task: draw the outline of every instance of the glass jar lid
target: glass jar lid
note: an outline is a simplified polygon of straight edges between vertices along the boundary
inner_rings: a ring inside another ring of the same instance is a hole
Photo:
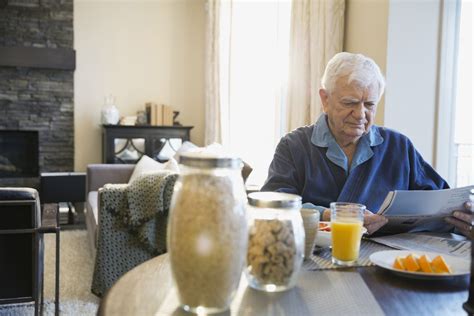
[[[292,208],[301,207],[302,200],[300,196],[294,194],[275,192],[253,192],[248,195],[248,200],[250,205],[257,207],[266,208]]]
[[[199,152],[193,153],[184,153],[179,156],[179,163],[189,167],[206,168],[242,168],[243,165],[241,159],[236,157],[221,156],[214,154]]]

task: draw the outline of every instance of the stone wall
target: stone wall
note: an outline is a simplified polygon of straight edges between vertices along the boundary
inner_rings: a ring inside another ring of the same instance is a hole
[[[39,134],[39,171],[44,172],[73,171],[74,165],[74,107],[73,103],[74,83],[74,72],[70,70],[42,69],[37,68],[5,67],[0,66],[0,130],[37,130]],[[73,0],[8,0],[8,4],[4,9],[0,8],[0,47],[73,48]],[[0,184],[15,184],[24,185],[25,183],[17,179],[0,179]]]

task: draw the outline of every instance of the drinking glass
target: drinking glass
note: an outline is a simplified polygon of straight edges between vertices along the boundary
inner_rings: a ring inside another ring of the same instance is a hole
[[[318,210],[314,209],[310,209],[302,208],[300,211],[303,221],[303,225],[305,232],[305,251],[304,255],[306,259],[310,258],[316,243],[316,239],[319,227],[320,214]]]
[[[351,266],[355,264],[359,256],[360,243],[362,234],[362,229],[365,209],[366,209],[365,205],[355,203],[337,202],[330,203],[331,216],[332,262],[337,265],[346,266]]]

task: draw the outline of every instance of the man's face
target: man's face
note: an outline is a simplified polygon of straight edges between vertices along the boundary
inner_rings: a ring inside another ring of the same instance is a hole
[[[344,146],[350,143],[355,143],[359,140],[361,136],[368,132],[373,123],[376,111],[378,99],[378,87],[374,84],[364,88],[355,82],[347,85],[347,77],[341,77],[336,82],[334,90],[330,93],[323,89],[319,91],[324,111],[328,117],[328,123],[331,131],[339,144]]]

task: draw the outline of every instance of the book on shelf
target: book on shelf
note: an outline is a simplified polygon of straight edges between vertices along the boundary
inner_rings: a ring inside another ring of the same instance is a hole
[[[171,106],[167,105],[162,105],[163,111],[163,124],[161,125],[168,126],[172,126],[173,124],[173,110]]]
[[[156,126],[173,126],[173,109],[170,105],[159,104],[151,102],[147,102],[145,105],[145,108],[147,116],[147,121],[149,125]]]
[[[146,122],[148,125],[152,125],[151,118],[151,113],[152,103],[150,102],[146,102],[148,103],[145,103]]]
[[[157,124],[155,125],[162,126],[163,124],[163,105],[161,104],[155,104],[156,110],[156,120]]]
[[[154,103],[150,103],[151,111],[150,125],[154,125],[153,126],[157,125],[157,105]]]

